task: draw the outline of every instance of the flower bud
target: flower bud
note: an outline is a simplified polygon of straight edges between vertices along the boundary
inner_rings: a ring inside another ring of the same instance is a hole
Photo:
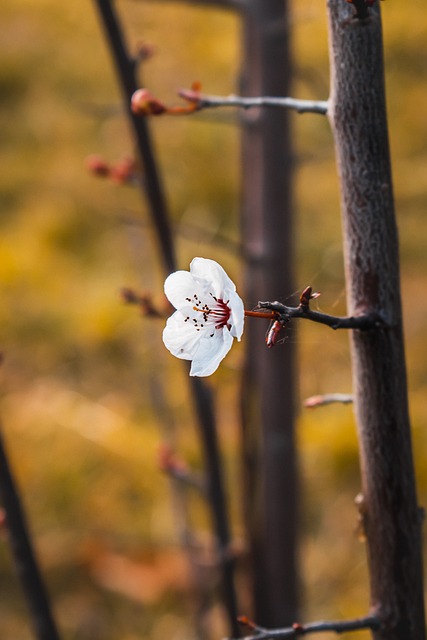
[[[151,92],[146,89],[140,89],[135,91],[131,99],[131,106],[132,112],[136,115],[144,116],[151,115],[159,115],[167,111],[166,106],[153,96]]]
[[[99,155],[94,154],[87,157],[85,161],[85,165],[90,172],[97,176],[103,177],[107,177],[110,173],[110,168],[107,162]]]

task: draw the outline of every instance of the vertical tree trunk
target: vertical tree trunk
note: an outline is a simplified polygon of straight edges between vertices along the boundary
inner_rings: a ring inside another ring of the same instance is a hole
[[[264,337],[268,325],[248,320],[246,324],[246,359],[242,395],[242,411],[244,427],[244,444],[246,512],[253,562],[254,614],[258,623],[268,626],[280,626],[296,620],[298,597],[296,548],[298,488],[294,435],[294,396],[295,382],[294,345],[291,340],[268,351]],[[258,300],[290,295],[294,288],[292,269],[292,154],[288,112],[284,110],[258,109],[246,112],[243,117],[243,198],[242,223],[243,245],[247,261],[245,299],[249,305],[255,305]],[[242,94],[247,96],[264,95],[287,96],[289,92],[291,62],[289,44],[288,8],[286,0],[247,0],[243,14],[243,59]]]
[[[384,626],[373,634],[376,640],[421,640],[425,638],[423,601],[420,515],[417,504],[408,413],[400,295],[398,243],[392,187],[384,88],[381,23],[379,5],[368,11],[363,2],[354,2],[359,12],[343,0],[328,0],[332,75],[332,88],[329,114],[335,138],[341,184],[343,227],[349,315],[375,311],[388,326],[369,332],[354,331],[351,338],[356,415],[360,446],[363,497],[362,512],[366,534],[371,586],[371,604]]]

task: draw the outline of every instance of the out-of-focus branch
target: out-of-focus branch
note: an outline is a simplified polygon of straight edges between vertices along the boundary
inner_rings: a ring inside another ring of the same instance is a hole
[[[112,53],[124,99],[127,113],[131,123],[137,146],[144,168],[144,193],[148,200],[154,228],[157,236],[165,270],[169,273],[177,269],[175,251],[165,198],[146,122],[135,115],[131,108],[131,97],[137,89],[135,75],[135,62],[128,53],[118,17],[113,7],[112,0],[94,0]],[[234,584],[234,562],[228,553],[231,537],[223,483],[221,459],[214,406],[211,391],[199,378],[191,377],[189,381],[192,398],[197,418],[206,471],[207,489],[213,524],[221,560],[222,596],[230,630],[233,635],[238,634],[237,615],[237,599]]]
[[[308,398],[304,402],[304,407],[309,408],[315,408],[335,403],[345,404],[349,404],[353,403],[353,395],[349,394],[337,393],[331,393],[329,394],[325,394],[312,396]]]
[[[6,513],[6,520],[5,524],[16,566],[18,577],[21,583],[30,611],[36,638],[40,640],[59,640],[60,637],[52,613],[49,598],[33,548],[25,517],[17,489],[9,464],[7,454],[5,449],[0,424],[0,500]]]
[[[202,94],[196,84],[192,89],[182,89],[177,94],[186,101],[187,105],[167,106],[146,89],[139,89],[132,95],[132,110],[135,115],[142,116],[167,114],[172,115],[188,115],[208,108],[229,107],[238,107],[246,110],[257,107],[271,107],[291,110],[301,113],[314,113],[326,115],[328,110],[328,101],[318,101],[299,99],[288,97],[261,96],[255,97],[244,97],[235,95],[221,96]]]
[[[235,95],[223,96],[208,95],[189,90],[181,90],[178,95],[189,102],[197,105],[197,110],[201,110],[206,108],[227,107],[240,107],[244,109],[249,109],[255,107],[275,107],[293,110],[299,113],[316,113],[324,115],[327,113],[328,105],[328,101],[316,101],[292,98],[293,97],[273,97],[269,96],[253,97],[244,97]]]
[[[244,0],[182,0],[184,3],[196,5],[202,7],[208,7],[224,9],[237,10],[243,10],[245,5]],[[169,2],[172,0],[153,0],[157,3],[162,3]]]
[[[267,629],[257,625],[245,617],[240,618],[240,622],[254,631],[253,635],[246,636],[241,640],[281,640],[287,638],[297,638],[305,635],[317,633],[332,632],[339,634],[347,632],[365,629],[378,629],[380,625],[378,618],[374,616],[368,616],[364,617],[343,621],[322,621],[304,624],[296,623],[289,627],[274,629]]]
[[[143,195],[149,200],[152,220],[161,249],[162,258],[168,274],[176,269],[176,261],[164,192],[154,155],[150,133],[145,121],[135,116],[130,107],[131,97],[137,89],[136,72],[136,65],[131,55],[127,52],[125,42],[115,10],[110,0],[94,0],[101,20],[112,55],[123,96],[127,113],[135,139],[139,155],[143,164],[145,177],[143,188]]]

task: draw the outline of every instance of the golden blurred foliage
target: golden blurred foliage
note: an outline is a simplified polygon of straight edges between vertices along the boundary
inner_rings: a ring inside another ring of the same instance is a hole
[[[151,293],[155,302],[163,305],[162,276],[145,206],[137,189],[90,175],[84,159],[96,153],[113,165],[134,153],[113,71],[91,1],[18,0],[0,5],[0,350],[5,358],[2,368],[2,412],[7,443],[64,638],[122,640],[194,637],[189,579],[167,481],[158,464],[158,450],[164,440],[173,443],[196,472],[201,463],[180,368],[161,345],[162,319],[144,318],[119,299],[123,285]],[[389,0],[382,4],[391,139],[400,234],[410,396],[421,505],[427,488],[427,351],[426,322],[427,170],[427,7],[419,0],[407,5]],[[352,502],[359,489],[357,450],[351,407],[335,406],[300,413],[299,438],[304,490],[302,558],[306,618],[362,615],[368,605],[364,550],[357,533],[357,510]],[[188,118],[161,118],[150,121],[177,234],[179,262],[184,269],[195,254],[217,259],[238,283],[240,266],[234,252],[219,241],[222,235],[236,243],[239,229],[239,138],[235,112],[217,111]],[[117,1],[132,51],[142,42],[153,47],[154,55],[141,65],[141,82],[165,102],[179,102],[175,92],[199,79],[208,94],[237,92],[240,48],[238,18],[229,13],[171,2]],[[298,288],[310,285],[322,292],[318,308],[338,315],[345,312],[338,193],[331,136],[326,119],[309,115],[293,117],[298,163],[296,180]],[[298,341],[301,399],[317,393],[350,392],[351,378],[347,338],[324,327],[299,325],[297,335],[290,326],[287,339]],[[303,98],[328,98],[327,22],[322,2],[301,0],[293,6],[294,95]],[[236,536],[240,536],[237,375],[243,350],[237,345],[213,381],[218,398],[220,427]],[[26,610],[9,555],[6,536],[0,542],[0,631],[3,639],[32,637]],[[209,520],[198,498],[190,515],[209,545]],[[221,615],[215,608],[211,614],[213,634],[221,635]],[[277,299],[286,300],[293,292],[277,291]]]

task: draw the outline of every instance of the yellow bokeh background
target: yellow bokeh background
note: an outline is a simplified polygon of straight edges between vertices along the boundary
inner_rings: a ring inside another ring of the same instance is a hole
[[[168,479],[159,467],[159,448],[164,441],[173,443],[196,473],[202,466],[182,368],[162,347],[162,320],[141,318],[135,308],[123,304],[118,293],[123,285],[150,292],[161,305],[163,278],[146,207],[137,189],[94,177],[85,168],[85,157],[95,153],[114,163],[134,152],[113,70],[92,1],[82,0],[69,2],[17,0],[0,5],[0,350],[3,354],[1,415],[7,445],[64,639],[191,639],[193,603]],[[298,437],[303,487],[301,559],[305,620],[363,615],[369,604],[364,548],[358,532],[354,498],[359,490],[357,444],[351,407],[333,406],[309,412],[301,407],[303,399],[313,394],[351,391],[348,335],[301,323],[289,330],[287,340],[296,341],[300,359]],[[390,131],[402,262],[402,281],[412,422],[421,506],[427,489],[427,340],[425,335],[427,270],[427,118],[427,10],[420,0],[407,5],[391,0],[382,3]],[[227,110],[200,113],[190,118],[160,118],[150,121],[176,232],[179,263],[183,269],[196,254],[219,260],[238,284],[242,273],[236,253],[219,242],[222,235],[237,243],[239,224],[239,133],[235,111]],[[240,21],[231,13],[168,2],[119,0],[117,4],[132,51],[142,42],[153,45],[155,53],[141,68],[142,82],[167,103],[177,102],[176,91],[200,79],[206,92],[224,94],[236,91],[240,62]],[[322,292],[318,308],[337,315],[345,312],[338,188],[331,135],[326,119],[316,115],[292,116],[297,157],[296,200],[297,289],[310,285]],[[327,99],[329,82],[325,6],[314,0],[298,0],[292,10],[295,73],[293,93],[297,97]],[[238,387],[243,346],[237,345],[210,382],[215,391],[235,538],[240,543]],[[0,633],[4,640],[33,637],[4,532],[0,544]],[[192,497],[191,518],[205,544],[209,544],[209,519],[198,496]],[[215,606],[210,613],[213,638],[224,635],[221,613]],[[279,291],[276,297],[285,301],[294,291]]]

